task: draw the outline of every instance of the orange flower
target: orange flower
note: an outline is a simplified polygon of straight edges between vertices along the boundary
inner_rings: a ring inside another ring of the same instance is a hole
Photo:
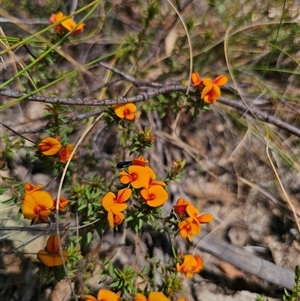
[[[213,215],[209,213],[206,213],[202,214],[196,217],[196,218],[200,224],[205,224],[211,222],[213,219]]]
[[[177,201],[175,205],[173,205],[173,207],[176,213],[180,216],[184,215],[186,213],[186,209],[189,204],[190,206],[190,202],[185,200],[181,197],[177,200]]]
[[[226,84],[228,80],[228,78],[224,75],[220,75],[213,81],[209,78],[204,78],[202,81],[205,87],[204,88],[202,91],[201,95],[201,99],[203,99],[205,103],[210,104],[211,104],[215,102],[220,98],[221,94],[220,86],[222,86]]]
[[[181,298],[176,301],[187,301],[187,299],[183,298]]]
[[[66,250],[62,250],[62,255],[60,252],[59,247],[58,236],[56,235],[50,235],[50,237],[48,238],[45,250],[40,250],[37,255],[38,259],[47,266],[50,267],[55,267],[60,266],[64,263],[62,262],[67,262],[68,254]]]
[[[131,164],[134,165],[142,166],[146,166],[146,165],[149,161],[144,158],[143,156],[139,156],[138,158],[132,160]]]
[[[99,290],[97,298],[100,301],[121,301],[121,298],[115,293],[109,290],[104,289],[100,289],[102,290]]]
[[[122,224],[123,221],[125,217],[123,213],[117,211],[109,210],[108,212],[108,216],[107,216],[110,227],[114,227]]]
[[[94,296],[90,295],[85,295],[85,301],[98,301]]]
[[[21,207],[22,212],[24,216],[24,218],[33,220],[32,221],[32,223],[38,223],[39,219],[40,219],[45,222],[48,222],[48,217],[51,213],[51,209],[53,208],[54,203],[52,198],[50,194],[44,191],[35,191],[29,194],[25,194],[25,197]]]
[[[186,213],[189,214],[187,215],[191,217],[195,217],[199,214],[199,210],[191,204],[189,204],[186,208]]]
[[[204,263],[203,259],[201,258],[199,254],[196,254],[195,257],[197,264],[197,265],[192,267],[193,272],[196,273],[200,272],[203,269]]]
[[[147,299],[144,295],[140,293],[136,293],[135,298],[134,297],[133,301],[147,301]]]
[[[104,208],[108,213],[107,217],[110,226],[113,227],[122,223],[125,217],[124,216],[121,212],[125,210],[127,208],[127,204],[123,204],[131,197],[132,192],[130,188],[125,188],[120,190],[117,194],[117,196],[113,193],[112,192],[108,192],[103,198],[101,203]]]
[[[59,204],[59,210],[62,211],[66,208],[65,207],[69,204],[69,201],[65,198],[61,196],[60,195]],[[57,200],[56,198],[54,201],[54,208],[56,208]]]
[[[171,301],[170,299],[165,296],[162,292],[151,292],[148,297],[148,301]]]
[[[201,81],[200,76],[197,72],[193,72],[195,73],[192,73],[191,78],[192,83],[194,88],[199,88],[202,83],[202,79]]]
[[[212,214],[208,213],[203,214],[199,215],[199,210],[193,206],[194,205],[189,204],[186,209],[187,214],[191,217],[196,218],[200,224],[203,224],[211,222],[213,219],[213,218]]]
[[[142,166],[133,165],[128,167],[128,172],[124,171],[120,171],[120,182],[123,184],[130,184],[134,188],[139,189],[137,188],[147,187],[149,183],[150,179],[149,170],[146,168],[147,166],[144,167]]]
[[[25,195],[27,195],[33,193],[35,191],[41,191],[41,189],[43,185],[41,184],[34,185],[28,182],[25,185]]]
[[[141,197],[145,200],[150,207],[158,207],[162,205],[166,202],[168,198],[168,194],[164,188],[162,186],[158,185],[154,185],[147,188],[143,188],[140,192]]]
[[[170,301],[170,299],[165,296],[162,292],[151,292],[148,296],[148,300],[143,294],[139,293],[136,293],[136,295],[133,301],[148,301]]]
[[[192,235],[194,235],[194,236],[199,234],[201,229],[201,226],[197,219],[190,217],[189,217],[183,221],[178,223],[178,227],[180,230],[180,234],[183,239],[187,238],[186,237],[192,242]]]
[[[134,103],[127,103],[125,104],[120,104],[113,107],[115,108],[113,108],[116,115],[121,119],[125,119],[129,121],[134,121],[136,116],[137,108]]]
[[[38,150],[43,154],[47,156],[51,156],[56,154],[57,153],[58,153],[62,146],[60,142],[56,139],[51,137],[47,137],[43,139],[42,140],[38,145]]]
[[[117,196],[113,193],[112,192],[108,192],[103,198],[101,202],[103,204],[102,205],[106,211],[112,210],[115,212],[119,212],[123,211],[127,208],[127,204],[123,204],[131,197],[132,192],[130,188],[125,188],[118,191]]]
[[[194,273],[196,273],[200,271],[203,267],[203,261],[201,257],[197,254],[195,257],[191,255],[188,254],[183,256],[183,260],[182,264],[178,263],[176,265],[177,271],[181,273],[186,275],[188,278],[192,278]],[[201,264],[200,262],[201,260]]]
[[[65,34],[75,29],[72,33],[73,34],[78,34],[82,33],[85,25],[84,23],[81,23],[77,25],[77,23],[70,18],[67,18],[59,24],[55,26],[55,30],[59,33],[61,34]],[[66,17],[62,12],[58,12],[58,13],[50,15],[49,22],[51,24],[53,24],[60,21]]]
[[[59,152],[59,159],[62,163],[66,163],[70,157],[73,150],[73,145],[71,144],[69,144]],[[73,155],[72,158],[72,160],[76,158],[76,155]]]

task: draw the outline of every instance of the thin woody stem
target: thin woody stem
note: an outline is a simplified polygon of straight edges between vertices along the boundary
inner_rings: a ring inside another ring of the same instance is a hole
[[[102,100],[96,99],[74,98],[48,97],[43,96],[39,95],[29,96],[27,99],[32,101],[58,104],[83,106],[87,105],[92,106],[108,106],[125,103],[132,102],[137,102],[146,101],[157,96],[174,92],[181,93],[185,93],[187,88],[186,86],[180,85],[166,85],[154,90],[147,91],[137,95],[133,97],[124,97],[113,99],[106,99]],[[242,113],[267,123],[272,124],[300,138],[300,129],[289,124],[285,122],[262,111],[254,106],[251,106],[251,113],[247,106],[239,101],[227,99],[228,98],[221,97],[219,101],[220,103],[225,105],[236,109]],[[0,91],[0,95],[14,98],[18,98],[24,96],[25,94],[16,91],[5,89]],[[96,116],[99,111],[97,111]],[[127,78],[127,80],[131,77]],[[192,92],[194,91],[192,88]],[[88,115],[90,116],[94,114]]]

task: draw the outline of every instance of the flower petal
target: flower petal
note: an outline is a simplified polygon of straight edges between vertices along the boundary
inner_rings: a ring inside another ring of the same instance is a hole
[[[38,145],[38,150],[43,154],[47,156],[51,156],[56,154],[57,153],[58,153],[62,146],[62,144],[56,139],[51,137],[47,137],[43,139],[42,140]]]
[[[101,301],[121,301],[120,297],[115,293],[109,290],[104,289],[100,289],[102,290],[99,290],[98,294],[98,298],[97,299]]]
[[[213,215],[208,213],[204,213],[206,214],[201,214],[201,215],[196,217],[196,218],[199,222],[200,223],[202,224],[211,222],[213,219]]]
[[[120,190],[119,190],[117,194],[117,196],[115,202],[120,203],[126,202],[131,196],[132,194],[132,190],[129,188],[125,188]]]
[[[227,76],[223,75],[221,75],[217,77],[213,82],[213,84],[218,85],[216,86],[221,86],[225,85],[228,81],[228,80]]]
[[[133,301],[147,301],[147,299],[144,295],[140,293],[136,293],[135,298],[134,297]]]
[[[37,255],[38,259],[45,265],[49,267],[53,267],[54,266],[54,262],[53,258],[48,252],[44,250],[40,250]]]
[[[170,299],[165,296],[162,292],[151,292],[148,297],[148,301],[171,301]]]
[[[202,81],[200,78],[200,76],[197,72],[193,72],[195,73],[192,73],[191,77],[191,81],[194,87],[197,88],[201,85]]]
[[[85,295],[85,301],[98,301],[94,296],[90,295]]]
[[[116,197],[114,193],[110,191],[111,192],[106,193],[105,195],[102,199],[101,203],[105,210],[108,211],[109,211],[110,208],[115,202]]]
[[[50,235],[47,241],[46,247],[46,251],[49,253],[55,254],[59,252],[59,247],[58,236],[56,235]]]

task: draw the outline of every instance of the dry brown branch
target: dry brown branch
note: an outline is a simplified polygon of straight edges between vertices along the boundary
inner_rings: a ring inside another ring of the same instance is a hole
[[[188,87],[181,85],[166,85],[156,89],[144,92],[133,97],[122,97],[114,99],[107,99],[101,100],[97,99],[75,98],[52,97],[48,97],[39,95],[33,95],[28,97],[26,99],[38,102],[82,106],[107,106],[119,104],[123,103],[134,102],[146,101],[157,96],[174,92],[181,93],[185,93]],[[267,123],[272,124],[300,138],[300,129],[289,124],[283,121],[278,118],[274,117],[269,114],[262,111],[254,106],[251,106],[251,112],[246,105],[241,102],[222,97],[219,101],[220,103],[238,110],[244,115],[248,115]],[[15,98],[25,97],[25,94],[16,91],[5,89],[0,91],[0,95]]]
[[[203,230],[202,229],[201,236],[201,241],[197,244],[195,244],[195,247],[211,254],[222,260],[231,264],[247,273],[254,275],[261,279],[266,281],[286,288],[291,290],[294,285],[294,272],[290,270],[285,269],[274,264],[268,261],[258,257],[237,246],[231,244]]]

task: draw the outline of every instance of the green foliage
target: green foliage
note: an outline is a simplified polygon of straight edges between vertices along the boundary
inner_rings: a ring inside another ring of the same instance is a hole
[[[300,299],[300,267],[297,265],[295,268],[295,285],[293,288],[292,292],[290,294],[289,292],[285,290],[285,295],[284,293],[283,300],[286,301],[299,301]]]
[[[127,212],[128,216],[126,220],[128,227],[134,230],[136,232],[134,233],[139,233],[143,226],[146,224],[155,228],[156,229],[158,229],[159,223],[159,219],[162,218],[162,214],[161,209],[153,209],[144,204],[140,204],[136,205],[133,205],[133,209],[129,209]]]
[[[268,301],[268,298],[265,298],[264,295],[258,295],[255,300],[256,301]]]
[[[140,130],[137,134],[135,134],[131,140],[131,144],[128,147],[130,151],[130,154],[132,154],[136,152],[139,154],[142,154],[144,149],[145,149],[153,147],[153,144],[154,136],[151,129],[149,129],[145,128],[144,130]]]
[[[135,295],[136,290],[136,286],[135,283],[138,278],[138,276],[136,272],[133,268],[127,267],[125,267],[124,270],[116,269],[114,269],[114,271],[111,276],[113,276],[114,280],[113,282],[109,284],[110,288],[111,288],[117,291],[123,291],[125,297]]]

